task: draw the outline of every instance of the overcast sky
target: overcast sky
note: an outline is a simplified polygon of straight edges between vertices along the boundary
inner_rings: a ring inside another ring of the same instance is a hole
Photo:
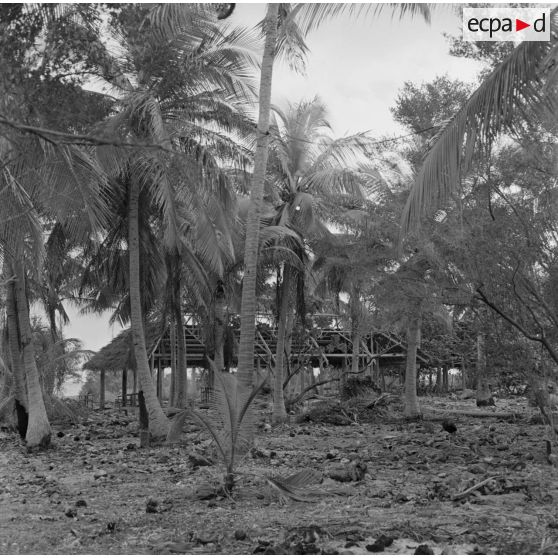
[[[328,107],[335,135],[340,136],[351,133],[369,131],[374,136],[397,135],[405,132],[392,118],[389,110],[405,80],[417,83],[430,81],[437,76],[444,74],[467,81],[474,81],[480,67],[476,62],[450,57],[448,53],[448,41],[442,36],[444,32],[456,35],[461,33],[460,17],[451,6],[437,5],[430,26],[420,17],[392,18],[388,9],[377,17],[360,18],[359,22],[345,15],[325,25],[307,39],[309,49],[306,76],[295,75],[285,64],[279,63],[274,72],[273,103],[295,102],[319,95]],[[119,326],[108,326],[108,314],[103,317],[80,316],[77,309],[67,308],[72,324],[65,329],[65,336],[81,338],[86,349],[97,350],[106,344],[120,331]],[[235,25],[253,26],[263,18],[266,4],[238,4],[230,22]]]

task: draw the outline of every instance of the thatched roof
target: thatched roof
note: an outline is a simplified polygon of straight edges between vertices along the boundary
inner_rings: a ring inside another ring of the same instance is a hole
[[[107,345],[101,349],[88,361],[82,367],[84,370],[97,371],[103,370],[108,371],[119,371],[123,369],[135,369],[135,360],[132,342],[131,329],[129,328],[119,334]],[[145,329],[146,341],[148,356],[154,350],[163,333],[160,324],[149,324]]]

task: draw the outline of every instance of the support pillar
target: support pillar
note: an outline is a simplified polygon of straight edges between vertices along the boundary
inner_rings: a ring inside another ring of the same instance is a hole
[[[100,375],[100,390],[99,405],[101,410],[104,410],[105,406],[105,374],[106,374],[104,369],[102,369]]]
[[[161,365],[160,361],[158,361],[157,368],[157,380],[156,384],[157,388],[157,395],[159,399],[159,400],[162,404],[163,398],[163,369]]]
[[[127,402],[127,369],[123,367],[122,372],[122,379],[121,392],[122,406],[125,407]]]

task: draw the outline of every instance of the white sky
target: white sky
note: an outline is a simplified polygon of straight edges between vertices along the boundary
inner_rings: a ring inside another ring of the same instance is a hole
[[[326,24],[308,38],[307,76],[294,75],[284,63],[278,64],[274,72],[273,101],[280,104],[287,100],[294,102],[319,95],[330,109],[330,120],[337,136],[369,130],[374,137],[388,134],[398,135],[405,132],[392,118],[389,109],[405,80],[417,83],[430,81],[437,76],[447,73],[451,77],[473,82],[481,66],[476,62],[450,57],[448,53],[448,44],[442,33],[461,34],[461,20],[453,8],[447,5],[437,5],[434,9],[431,25],[426,24],[420,17],[392,18],[388,9],[375,18],[369,17],[356,21],[346,15]],[[76,308],[67,308],[72,324],[65,329],[65,336],[81,338],[86,349],[97,350],[109,342],[121,329],[117,326],[108,326],[108,312],[104,317],[81,316]],[[238,4],[230,22],[235,25],[253,26],[263,18],[266,4]]]

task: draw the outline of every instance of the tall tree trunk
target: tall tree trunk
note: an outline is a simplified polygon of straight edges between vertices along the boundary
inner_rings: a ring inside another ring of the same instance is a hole
[[[274,387],[273,390],[273,405],[272,420],[275,424],[286,421],[287,416],[285,405],[283,383],[284,383],[285,355],[285,346],[287,335],[287,325],[290,308],[293,272],[288,264],[285,264],[283,271],[283,281],[281,287],[281,302],[278,319],[278,328],[275,361]]]
[[[290,374],[290,356],[292,352],[292,335],[295,322],[295,312],[292,308],[288,312],[285,331],[285,333],[284,366],[283,364],[284,375]],[[289,382],[288,386],[285,386],[283,381],[283,389],[287,388],[286,394],[287,392],[290,398],[294,397],[295,390],[295,386],[294,382]]]
[[[26,443],[29,448],[49,447],[51,438],[51,431],[40,383],[39,372],[36,365],[29,314],[28,302],[26,292],[26,279],[23,261],[23,257],[20,257],[18,262],[14,262],[16,277],[15,288],[19,330],[27,385],[27,395],[29,419],[26,435]]]
[[[486,342],[486,336],[483,331],[479,331],[477,335],[477,350],[476,373],[477,386],[476,397],[476,402],[477,406],[495,405],[490,391],[487,373]]]
[[[149,415],[149,432],[156,438],[166,437],[169,427],[169,422],[163,411],[156,394],[156,390],[151,377],[145,339],[140,287],[140,250],[139,227],[139,186],[136,180],[132,179],[130,183],[129,216],[129,237],[128,241],[129,257],[129,278],[132,339],[140,385],[144,395],[146,407]]]
[[[176,406],[183,409],[187,403],[187,393],[188,389],[187,382],[187,361],[186,350],[184,321],[182,309],[182,287],[180,271],[175,269],[173,289],[174,293],[173,299],[174,303],[173,308],[175,321],[177,328],[176,332],[177,348],[177,366],[176,389]],[[174,265],[179,264],[175,259]]]
[[[359,366],[360,344],[361,337],[357,324],[357,328],[354,332],[352,338],[352,350],[351,369],[351,373],[356,374],[359,372]]]
[[[418,400],[416,387],[417,367],[417,351],[420,337],[421,317],[420,310],[417,308],[409,317],[407,329],[407,349],[404,399],[405,397],[404,414],[406,418],[417,418],[421,416]]]
[[[176,330],[174,320],[174,314],[170,318],[170,331],[169,335],[170,339],[170,359],[171,367],[170,390],[170,399],[169,404],[172,408],[176,406],[176,394],[177,372],[177,363]]]
[[[177,330],[176,334],[177,344],[177,367],[176,390],[176,406],[183,409],[187,403],[188,390],[187,369],[187,353],[186,349],[184,323],[181,306],[176,311]]]
[[[352,344],[351,373],[358,373],[359,369],[360,339],[361,338],[360,333],[360,293],[357,285],[353,285],[350,301],[351,314]]]
[[[25,380],[25,371],[22,360],[20,336],[18,322],[16,295],[15,288],[16,288],[15,281],[11,281],[8,285],[6,291],[6,309],[8,341],[9,352],[11,363],[11,369],[13,378],[14,396],[17,401],[28,411],[28,407]],[[14,270],[9,264],[6,257],[5,268],[10,276],[14,274]]]
[[[270,3],[267,8],[267,14],[264,22],[265,38],[264,50],[262,60],[259,99],[259,110],[257,132],[257,142],[254,160],[254,168],[250,196],[250,207],[247,219],[244,258],[244,273],[242,290],[241,313],[241,327],[237,376],[241,385],[252,386],[253,382],[256,315],[257,300],[256,295],[256,278],[258,254],[261,207],[263,198],[265,174],[267,165],[269,141],[269,124],[271,105],[271,94],[273,66],[276,52],[278,17],[278,4]]]
[[[343,400],[347,397],[347,378],[348,374],[347,361],[347,356],[343,356],[342,367],[339,374],[339,398]]]
[[[43,393],[45,397],[53,397],[56,380],[56,368],[54,364],[51,364],[43,368],[41,377]],[[56,326],[56,316],[54,307],[52,301],[48,305],[47,315],[48,314],[49,327],[52,344],[51,350],[52,352],[52,356],[51,360],[55,360],[60,355],[56,354],[57,350],[57,343],[60,339]],[[59,348],[59,350],[63,353],[63,348]]]
[[[215,299],[214,312],[215,316],[214,333],[214,344],[215,350],[214,359],[217,370],[221,372],[225,369],[224,356],[224,344],[225,322],[226,318],[225,313],[225,292],[221,281],[219,281],[215,293]],[[210,386],[213,387],[213,382],[210,380]]]

